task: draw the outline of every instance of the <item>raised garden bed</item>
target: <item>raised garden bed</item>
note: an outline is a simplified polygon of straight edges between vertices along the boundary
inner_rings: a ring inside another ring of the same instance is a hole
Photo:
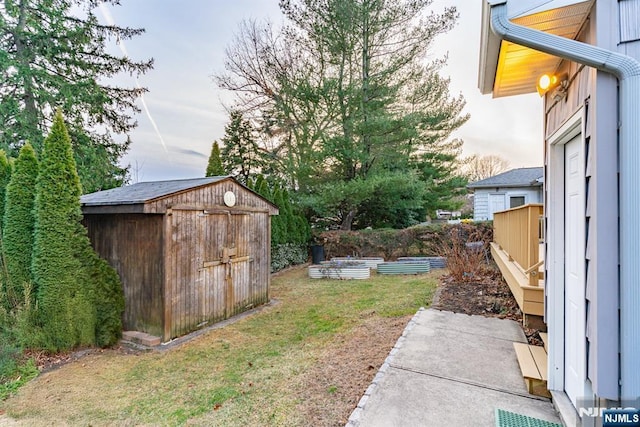
[[[388,262],[379,264],[377,270],[379,274],[413,274],[426,273],[430,271],[431,269],[430,263],[425,261],[417,262],[413,262],[405,261],[403,262]]]
[[[370,278],[370,268],[362,263],[352,262],[337,262],[332,261],[317,265],[310,265],[308,268],[308,274],[310,278],[317,279],[327,278],[334,279],[366,279]]]
[[[428,262],[432,269],[441,268],[446,268],[446,257],[400,257],[396,260],[399,262],[410,262],[414,263],[419,262]]]
[[[370,268],[375,270],[379,264],[384,262],[384,258],[380,257],[333,257],[330,262],[357,262],[362,263],[366,266]]]

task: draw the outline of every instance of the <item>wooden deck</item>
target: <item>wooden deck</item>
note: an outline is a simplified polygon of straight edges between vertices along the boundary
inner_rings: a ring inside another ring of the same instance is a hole
[[[544,253],[542,244],[544,237],[543,206],[539,204],[529,204],[494,213],[494,240],[491,244],[491,252],[494,259],[511,290],[523,314],[523,323],[527,326],[545,330],[544,317]]]
[[[538,286],[531,286],[529,277],[521,267],[511,259],[508,253],[504,250],[496,243],[492,241],[491,246],[491,252],[493,257],[519,306],[525,317],[528,316],[544,316],[544,279],[538,279]],[[538,272],[538,277],[542,277],[541,272]]]

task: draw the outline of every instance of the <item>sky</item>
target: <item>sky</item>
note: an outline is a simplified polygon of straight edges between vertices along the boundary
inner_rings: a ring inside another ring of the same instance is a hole
[[[228,118],[226,107],[232,104],[232,95],[217,88],[211,76],[224,71],[224,55],[242,19],[269,20],[276,24],[283,23],[277,0],[122,0],[120,6],[110,6],[101,17],[120,26],[145,28],[145,34],[124,42],[119,48],[135,60],[154,58],[154,69],[136,79],[128,75],[118,77],[118,85],[131,86],[138,84],[150,90],[138,104],[144,111],[136,115],[138,126],[131,134],[132,144],[122,163],[131,165],[131,182],[192,178],[204,176],[212,142],[223,137]],[[464,140],[463,155],[498,155],[509,161],[511,168],[542,166],[542,101],[537,94],[495,99],[488,95],[481,95],[477,87],[478,62],[482,0],[434,0],[430,8],[436,11],[455,4],[460,14],[456,28],[435,40],[432,53],[434,59],[448,54],[448,63],[441,74],[451,78],[450,89],[452,97],[462,93],[467,102],[465,110],[472,117],[452,136]]]

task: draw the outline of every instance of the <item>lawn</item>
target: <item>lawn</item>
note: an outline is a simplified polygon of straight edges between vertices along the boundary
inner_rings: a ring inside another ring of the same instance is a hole
[[[130,353],[117,349],[96,352],[40,376],[23,387],[17,395],[0,403],[0,411],[24,425],[207,425],[237,426],[256,425],[331,425],[343,424],[407,322],[420,306],[429,306],[438,281],[438,273],[414,276],[391,276],[373,275],[369,280],[314,280],[306,278],[306,269],[299,268],[274,276],[272,280],[271,296],[276,302],[256,313],[223,328],[213,330],[170,350]]]

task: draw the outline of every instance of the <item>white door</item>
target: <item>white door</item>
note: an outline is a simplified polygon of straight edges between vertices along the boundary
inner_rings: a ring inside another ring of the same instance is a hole
[[[505,194],[489,194],[488,205],[489,203],[489,220],[493,220],[493,213],[505,210]]]
[[[565,262],[565,391],[575,407],[577,399],[584,396],[586,371],[585,304],[585,189],[584,158],[581,135],[578,135],[565,145]]]

